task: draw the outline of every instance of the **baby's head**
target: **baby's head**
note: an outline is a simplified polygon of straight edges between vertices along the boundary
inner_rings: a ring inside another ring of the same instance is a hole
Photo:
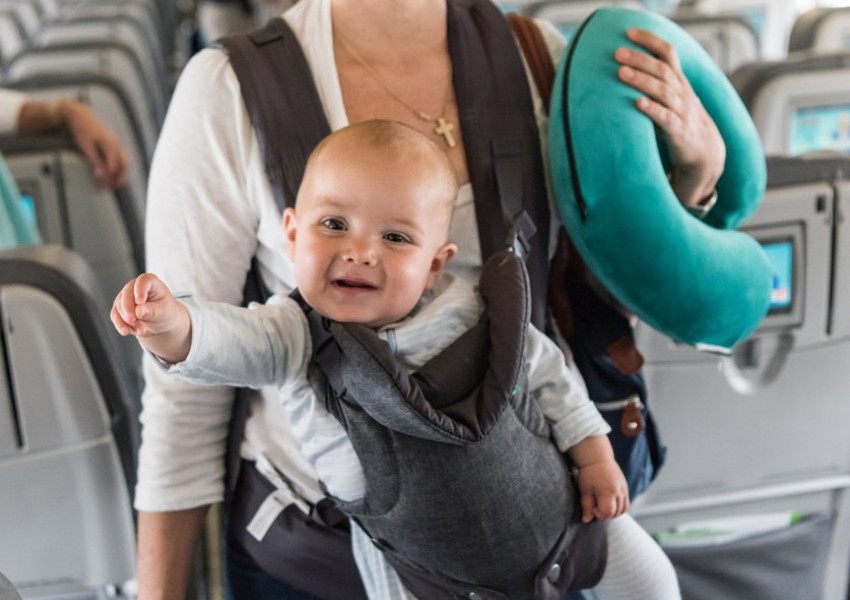
[[[358,123],[335,132],[318,145],[309,159],[294,209],[286,209],[284,219],[288,249],[295,266],[296,284],[307,303],[320,313],[334,320],[378,327],[398,321],[412,310],[425,290],[431,287],[448,261],[456,253],[456,246],[447,241],[457,190],[456,174],[447,156],[435,143],[411,127],[394,121],[376,120]]]

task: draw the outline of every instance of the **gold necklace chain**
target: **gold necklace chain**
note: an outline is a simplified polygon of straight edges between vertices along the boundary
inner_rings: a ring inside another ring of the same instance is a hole
[[[394,99],[400,104],[409,110],[419,118],[424,121],[432,122],[435,126],[432,132],[444,139],[449,148],[453,148],[457,145],[453,134],[454,126],[445,116],[434,116],[414,108],[403,99],[388,85],[384,81],[373,67],[362,58],[343,37],[337,34],[337,38],[352,58],[365,68],[380,86]],[[441,111],[444,115],[448,106],[452,91],[451,78],[450,74],[446,97]]]

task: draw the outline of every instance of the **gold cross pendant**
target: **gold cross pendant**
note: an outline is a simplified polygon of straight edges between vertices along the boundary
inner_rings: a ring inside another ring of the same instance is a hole
[[[455,139],[452,133],[455,125],[441,117],[436,119],[437,126],[434,130],[434,133],[444,138],[449,148],[453,148],[457,145]]]

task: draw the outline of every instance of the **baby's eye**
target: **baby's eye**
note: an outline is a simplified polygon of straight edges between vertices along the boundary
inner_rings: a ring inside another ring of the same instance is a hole
[[[341,219],[335,218],[327,218],[320,222],[325,228],[335,231],[342,231],[346,229],[346,225]]]
[[[402,234],[398,233],[388,233],[384,235],[384,239],[392,243],[402,244],[405,243],[409,243],[410,239],[406,236]]]

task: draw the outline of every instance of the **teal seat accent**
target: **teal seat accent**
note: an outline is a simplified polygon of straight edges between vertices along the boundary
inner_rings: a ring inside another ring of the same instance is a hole
[[[21,195],[5,161],[0,158],[0,250],[10,248],[41,243],[41,239],[37,230],[27,217],[21,203]]]
[[[726,350],[749,336],[757,327],[768,310],[771,287],[771,266],[761,246],[750,236],[733,229],[756,211],[763,197],[766,183],[765,160],[759,138],[748,112],[724,74],[697,42],[672,21],[653,13],[621,8],[605,8],[592,13],[573,37],[557,72],[550,114],[550,159],[556,200],[564,225],[591,271],[621,303],[650,326],[680,342]],[[702,222],[681,206],[667,180],[666,149],[651,120],[635,108],[640,92],[619,81],[615,50],[622,46],[644,51],[626,39],[626,30],[633,27],[649,30],[675,46],[683,71],[722,135],[727,149],[724,173],[717,184],[718,202]]]

